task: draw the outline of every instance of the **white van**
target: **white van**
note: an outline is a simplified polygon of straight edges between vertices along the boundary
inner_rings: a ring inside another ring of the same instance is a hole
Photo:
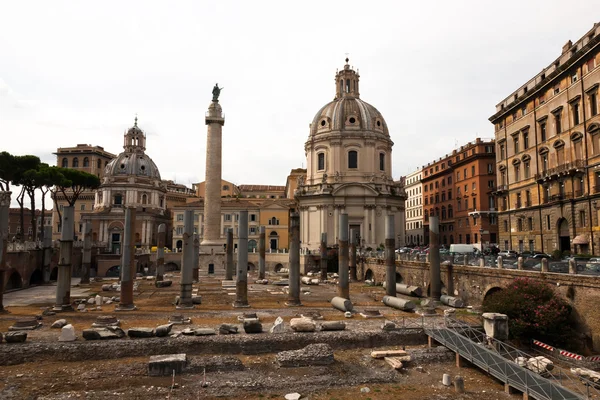
[[[452,254],[462,254],[469,253],[467,254],[475,253],[477,250],[473,245],[469,244],[451,244],[450,247],[449,252]]]

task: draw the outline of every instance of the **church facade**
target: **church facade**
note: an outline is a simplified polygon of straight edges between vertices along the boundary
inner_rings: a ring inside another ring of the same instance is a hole
[[[305,144],[307,163],[306,175],[299,178],[295,195],[300,216],[301,236],[301,248],[313,251],[319,250],[321,233],[327,233],[328,245],[336,245],[339,235],[339,214],[348,213],[349,228],[355,232],[360,247],[376,249],[385,242],[385,217],[393,214],[395,223],[396,247],[403,245],[405,237],[405,224],[404,205],[406,197],[404,189],[395,183],[392,176],[392,142],[385,119],[377,109],[360,98],[359,85],[359,74],[351,68],[346,58],[346,66],[335,75],[336,97],[316,113],[310,126],[309,137]]]

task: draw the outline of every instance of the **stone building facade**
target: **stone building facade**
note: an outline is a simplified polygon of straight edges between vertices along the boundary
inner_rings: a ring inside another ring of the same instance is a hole
[[[424,166],[422,173],[424,226],[425,242],[429,244],[429,216],[438,216],[440,227],[440,243],[446,246],[456,243],[469,244],[481,244],[485,246],[497,243],[497,212],[493,192],[495,185],[495,157],[493,140],[482,140],[477,138],[474,142],[470,142],[439,159]]]
[[[54,154],[57,156],[57,166],[64,168],[70,168],[97,175],[102,180],[105,168],[108,164],[115,156],[115,154],[105,151],[103,147],[84,144],[78,144],[74,147],[66,147],[58,148]],[[94,207],[95,197],[95,191],[83,191],[76,202],[74,213],[75,233],[78,240],[81,235],[81,214],[92,211]],[[53,240],[59,240],[61,233],[60,220],[59,215],[63,207],[69,205],[62,195],[63,194],[57,193],[57,198],[52,212]]]
[[[385,242],[385,219],[387,215],[395,216],[396,247],[403,245],[405,236],[404,202],[406,197],[404,189],[396,185],[392,177],[392,142],[385,119],[377,109],[360,98],[358,73],[346,61],[346,65],[335,76],[335,99],[324,106],[317,112],[310,126],[309,137],[305,144],[307,163],[306,177],[302,179],[295,193],[300,215],[301,247],[315,252],[320,246],[321,233],[327,233],[328,245],[337,244],[339,233],[339,214],[348,213],[350,228],[359,232],[361,246],[375,248]]]
[[[600,192],[600,122],[598,96],[600,76],[600,24],[596,25],[575,43],[567,42],[558,58],[499,103],[490,121],[494,124],[497,149],[498,188],[496,192],[500,209],[500,246],[506,249],[539,251],[550,253],[555,250],[588,253],[600,253],[600,225],[598,219]]]
[[[423,198],[423,185],[421,181],[422,177],[422,168],[418,168],[417,170],[409,174],[404,177],[404,184],[407,197],[405,209],[406,207],[406,231],[405,244],[408,246],[420,246],[425,243],[424,233]]]
[[[157,228],[160,223],[164,223],[169,226],[170,219],[167,213],[167,184],[161,180],[160,173],[156,165],[145,152],[146,146],[146,137],[144,132],[137,126],[137,116],[134,126],[127,130],[124,136],[124,151],[106,165],[100,188],[95,193],[95,199],[93,212],[82,214],[82,222],[92,223],[92,240],[104,243],[107,251],[112,253],[119,254],[123,243],[124,223],[124,207],[136,207],[135,235],[134,240],[136,247],[149,250],[150,247],[156,245]]]

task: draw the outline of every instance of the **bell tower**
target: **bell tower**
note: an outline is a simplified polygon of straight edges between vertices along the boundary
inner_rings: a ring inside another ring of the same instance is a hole
[[[145,150],[145,135],[143,131],[139,128],[137,124],[138,119],[136,115],[134,122],[134,126],[127,131],[124,136],[124,150],[127,152],[139,152],[143,153]]]
[[[344,66],[343,70],[337,72],[335,77],[336,83],[336,95],[335,100],[343,97],[349,97],[360,98],[359,89],[359,74],[350,67],[349,62],[349,58],[345,58],[346,63]]]

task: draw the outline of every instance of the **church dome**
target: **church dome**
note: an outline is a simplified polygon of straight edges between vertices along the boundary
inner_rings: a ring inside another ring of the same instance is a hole
[[[120,154],[107,165],[105,169],[105,177],[114,176],[136,175],[137,176],[147,177],[160,180],[160,174],[156,165],[150,157],[143,153],[140,154],[124,152]]]
[[[120,153],[117,157],[110,161],[105,168],[104,178],[122,176],[135,176],[144,177],[161,180],[159,171],[156,165],[152,160],[145,152],[145,142],[146,138],[144,133],[138,126],[136,116],[134,125],[125,133],[124,140],[124,152]]]
[[[343,70],[336,73],[336,95],[335,99],[324,106],[318,111],[313,119],[310,129],[310,135],[312,136],[335,131],[348,131],[349,134],[353,131],[368,131],[389,137],[389,133],[387,125],[382,115],[375,107],[360,99],[359,86],[359,73],[350,68],[347,58],[346,63]]]

